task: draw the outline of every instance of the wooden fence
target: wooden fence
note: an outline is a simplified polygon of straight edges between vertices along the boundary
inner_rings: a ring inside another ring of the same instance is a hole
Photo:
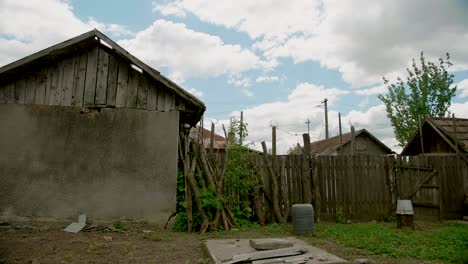
[[[463,203],[464,195],[463,178],[468,179],[468,172],[467,163],[453,155],[406,157],[396,156],[367,156],[363,155],[349,156],[319,156],[310,158],[310,175],[305,176],[312,179],[314,174],[318,174],[318,181],[320,193],[320,214],[326,218],[334,218],[337,213],[343,213],[347,218],[358,219],[380,219],[395,212],[396,199],[411,199],[414,205],[416,218],[429,218],[442,219],[461,218],[463,214]],[[285,179],[280,184],[280,192],[287,192],[288,202],[282,201],[283,205],[303,202],[303,157],[296,155],[276,156],[276,167],[282,171]],[[263,157],[259,156],[254,159],[257,168],[263,172],[265,188],[270,186]],[[313,180],[310,187],[313,191]]]

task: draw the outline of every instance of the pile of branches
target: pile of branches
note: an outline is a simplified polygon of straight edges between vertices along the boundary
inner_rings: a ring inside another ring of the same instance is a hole
[[[226,131],[223,125],[223,129],[225,136],[225,153],[222,157],[219,155],[207,154],[202,138],[202,131],[200,130],[197,138],[190,138],[187,132],[180,135],[179,153],[182,160],[185,185],[185,194],[186,208],[188,232],[192,232],[193,228],[193,202],[195,202],[196,208],[201,218],[202,222],[200,229],[200,234],[204,234],[209,228],[216,229],[222,224],[225,230],[229,230],[236,225],[235,217],[229,208],[222,205],[217,206],[214,214],[205,210],[203,204],[201,194],[201,190],[205,188],[211,190],[215,190],[214,196],[218,201],[222,201],[223,193],[222,195],[224,177],[229,160],[229,143]],[[196,181],[195,173],[198,169],[203,177],[203,181]],[[214,134],[213,128],[212,126],[212,134]]]

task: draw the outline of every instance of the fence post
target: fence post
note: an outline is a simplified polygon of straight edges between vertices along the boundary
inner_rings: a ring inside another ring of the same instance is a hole
[[[304,133],[306,134],[303,134],[304,145],[304,149],[302,155],[302,183],[303,195],[304,199],[303,202],[306,203],[311,204],[312,202],[311,180],[310,173],[310,139],[309,134]]]
[[[321,200],[320,185],[318,171],[318,163],[316,157],[311,157],[311,163],[313,171],[312,174],[313,195],[313,205],[315,212],[314,217],[315,215],[315,222],[320,222],[321,208]]]

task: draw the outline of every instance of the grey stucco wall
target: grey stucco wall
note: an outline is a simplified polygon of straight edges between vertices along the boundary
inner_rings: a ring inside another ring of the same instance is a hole
[[[97,220],[132,219],[161,223],[165,222],[176,206],[176,185],[178,132],[179,112],[150,112],[142,110],[124,109],[105,109],[84,113],[69,107],[10,105],[0,105],[0,217],[4,219],[19,217],[52,217],[57,219],[74,218],[79,214],[85,213],[91,218]]]

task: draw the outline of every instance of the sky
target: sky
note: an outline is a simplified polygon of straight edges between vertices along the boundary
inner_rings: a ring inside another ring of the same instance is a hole
[[[134,55],[202,100],[207,107],[204,118],[205,127],[214,122],[219,132],[222,124],[228,124],[231,117],[239,118],[241,110],[248,128],[247,142],[251,142],[253,148],[261,149],[261,140],[271,147],[271,126],[277,126],[277,145],[279,153],[284,153],[291,147],[302,142],[302,134],[308,132],[308,119],[311,141],[325,139],[323,99],[327,98],[330,136],[338,135],[338,112],[342,117],[343,134],[349,132],[351,126],[369,131],[393,150],[400,152],[384,107],[376,95],[387,92],[382,77],[394,82],[398,76],[404,78],[413,58],[418,59],[422,51],[428,60],[436,61],[449,51],[453,65],[450,70],[459,89],[452,101],[451,111],[458,117],[468,117],[468,0],[381,0],[296,0],[292,1],[276,0],[164,0],[160,1],[82,0],[0,0],[0,67],[45,48],[96,28],[111,38]]]

